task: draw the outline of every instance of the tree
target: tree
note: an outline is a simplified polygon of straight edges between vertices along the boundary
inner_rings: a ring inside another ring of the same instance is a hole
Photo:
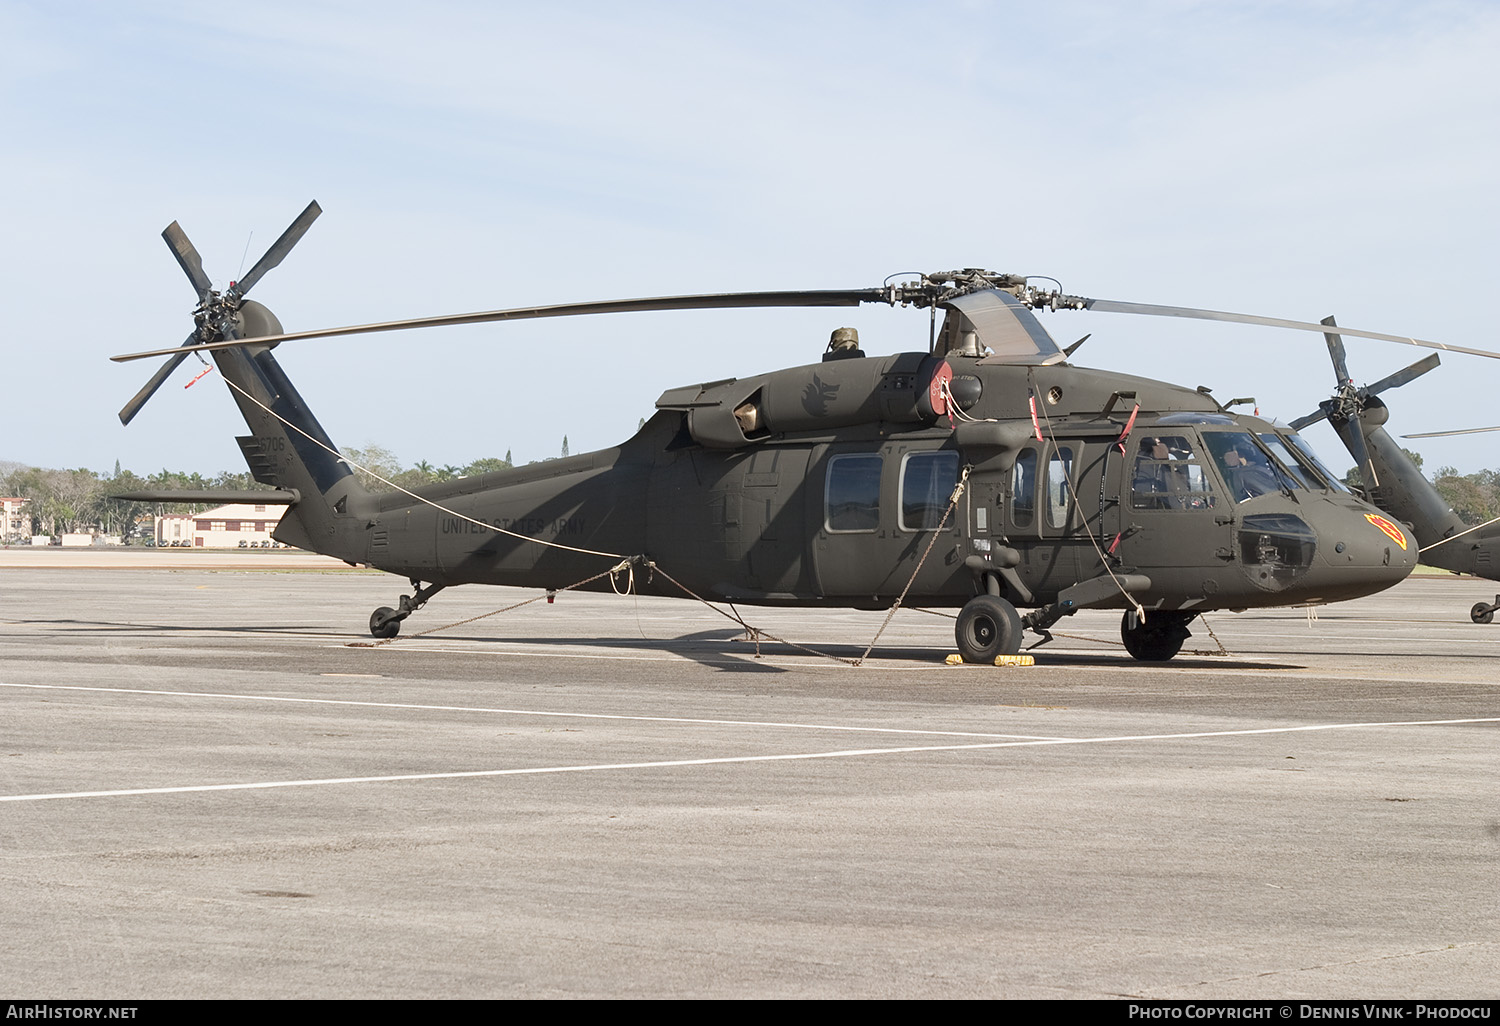
[[[145,516],[154,516],[156,504],[131,501],[110,500],[106,502],[105,527],[106,533],[119,533],[126,544],[140,532],[138,522]],[[148,482],[129,471],[117,470],[108,483],[109,494],[142,490],[148,488]]]
[[[38,527],[46,534],[68,533],[97,526],[103,511],[105,486],[94,473],[86,469],[62,470],[28,468],[11,473],[7,478],[7,491],[16,496],[28,499],[34,530]]]
[[[508,458],[503,460],[492,457],[486,457],[476,460],[463,468],[463,475],[472,476],[507,469],[511,466]]]
[[[341,450],[341,455],[354,471],[360,483],[372,491],[391,491],[391,483],[403,472],[392,451],[370,442],[364,449],[346,447]]]
[[[1442,497],[1465,524],[1472,526],[1481,524],[1496,517],[1500,503],[1497,499],[1495,484],[1497,475],[1494,471],[1484,471],[1460,476],[1454,467],[1443,467],[1438,470],[1434,485]]]

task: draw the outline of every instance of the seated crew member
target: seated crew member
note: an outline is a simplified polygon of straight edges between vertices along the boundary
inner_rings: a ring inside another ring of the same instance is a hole
[[[1275,475],[1263,462],[1254,459],[1254,454],[1245,451],[1244,446],[1226,450],[1222,461],[1231,493],[1237,503],[1277,490],[1278,485]]]
[[[1169,447],[1164,439],[1157,437],[1146,437],[1141,440],[1133,481],[1133,509],[1163,509],[1174,508],[1174,502],[1170,495],[1172,491],[1170,476],[1172,472]]]

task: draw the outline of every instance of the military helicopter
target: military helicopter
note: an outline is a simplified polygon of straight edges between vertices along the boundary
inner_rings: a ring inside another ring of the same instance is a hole
[[[1363,495],[1391,516],[1405,525],[1416,538],[1423,561],[1432,566],[1500,581],[1500,524],[1490,523],[1471,528],[1458,517],[1429,480],[1384,429],[1390,412],[1378,394],[1409,382],[1437,367],[1441,361],[1436,353],[1367,387],[1353,385],[1342,340],[1337,330],[1324,332],[1336,379],[1334,396],[1320,404],[1319,410],[1290,422],[1295,431],[1326,417],[1361,470]],[[1490,624],[1500,606],[1499,593],[1494,603],[1478,602],[1469,610],[1474,623]],[[1402,436],[1410,439],[1499,430],[1493,427],[1452,431],[1428,432]],[[1321,322],[1328,328],[1338,327],[1332,316]]]
[[[1136,660],[1166,660],[1179,653],[1194,617],[1211,610],[1326,603],[1368,595],[1400,582],[1417,562],[1411,534],[1346,489],[1296,433],[1222,405],[1206,390],[1074,365],[1043,327],[1035,311],[1077,309],[1234,321],[1321,331],[1321,325],[1249,315],[1081,298],[1035,287],[1029,277],[972,269],[923,274],[913,281],[860,289],[676,296],[510,309],[288,333],[268,308],[244,297],[283,258],[321,212],[313,202],[241,281],[213,289],[196,250],[175,221],[162,234],[198,293],[194,329],[179,347],[114,356],[117,362],[167,354],[168,361],[119,414],[126,424],[189,352],[210,352],[250,429],[237,440],[255,479],[274,490],[254,492],[255,501],[286,503],[276,540],[408,578],[414,593],[370,614],[371,635],[394,638],[404,620],[446,587],[475,582],[550,590],[615,588],[610,569],[633,564],[640,592],[746,604],[875,609],[904,604],[958,609],[955,639],[965,661],[987,662],[1018,652],[1028,629],[1047,641],[1052,624],[1083,609],[1123,609],[1121,640]],[[804,366],[666,389],[640,431],[614,448],[402,491],[377,492],[362,486],[271,353],[285,341],[432,326],[612,312],[769,307],[849,307],[873,303],[929,310],[927,347],[886,356],[864,355],[852,328],[835,331],[822,359]],[[1345,333],[1435,348],[1457,349],[1403,337],[1345,329]],[[168,502],[181,494],[151,492],[130,498]],[[215,494],[203,500],[244,501],[243,494]]]

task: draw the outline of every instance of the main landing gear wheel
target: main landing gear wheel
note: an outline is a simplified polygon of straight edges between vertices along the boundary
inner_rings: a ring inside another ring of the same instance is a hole
[[[1184,642],[1191,634],[1186,625],[1198,614],[1178,611],[1150,611],[1144,624],[1133,609],[1124,614],[1121,627],[1122,640],[1129,654],[1137,660],[1148,661],[1166,661],[1178,654]]]
[[[369,629],[372,636],[379,639],[388,639],[396,637],[399,633],[401,620],[397,615],[396,610],[390,607],[379,607],[370,615]]]
[[[1493,622],[1496,606],[1485,602],[1475,603],[1471,610],[1471,620],[1477,624],[1489,624]],[[1500,596],[1497,596],[1497,603],[1500,603]]]
[[[1023,631],[1019,614],[1010,603],[996,596],[985,594],[971,599],[962,609],[957,619],[955,633],[958,650],[966,663],[993,663],[996,656],[1019,653]]]

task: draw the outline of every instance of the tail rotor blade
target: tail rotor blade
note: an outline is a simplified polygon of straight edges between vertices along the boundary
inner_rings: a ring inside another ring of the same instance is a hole
[[[1290,425],[1294,430],[1299,431],[1305,427],[1323,420],[1327,418],[1327,411],[1321,409],[1311,414],[1300,417],[1290,422]]]
[[[1441,358],[1436,354],[1432,354],[1424,359],[1390,375],[1361,391],[1364,396],[1374,396],[1385,390],[1403,385],[1439,366]]]
[[[1341,388],[1350,383],[1351,379],[1348,371],[1345,351],[1340,334],[1325,332],[1324,337],[1330,353],[1337,379],[1337,387]],[[1334,317],[1330,315],[1319,323],[1328,326],[1336,326]]]
[[[322,211],[315,199],[283,233],[244,277],[234,285],[234,290],[241,296],[245,295],[263,275],[276,267],[306,232]]]
[[[118,412],[122,425],[127,425],[172,373],[188,355],[187,350],[170,356],[134,397]],[[185,339],[184,346],[192,345],[197,339],[196,332]]]
[[[1335,428],[1364,475],[1366,487],[1378,487],[1379,481],[1366,444],[1359,418],[1352,418],[1342,423],[1335,423]]]
[[[174,220],[161,234],[202,300],[212,289],[211,281],[203,270],[201,256],[181,228],[178,222]]]

